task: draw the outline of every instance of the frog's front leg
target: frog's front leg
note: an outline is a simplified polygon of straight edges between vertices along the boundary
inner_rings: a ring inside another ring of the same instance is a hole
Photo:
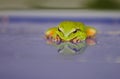
[[[59,44],[61,41],[60,37],[58,36],[56,32],[56,28],[55,27],[53,28],[48,29],[45,33],[45,39],[46,39],[48,44],[53,44],[54,43]]]
[[[87,37],[85,32],[79,32],[75,38],[70,41],[73,43],[79,43],[87,39],[85,38]]]
[[[70,41],[73,43],[80,43],[81,41],[79,37],[77,37],[72,40]]]

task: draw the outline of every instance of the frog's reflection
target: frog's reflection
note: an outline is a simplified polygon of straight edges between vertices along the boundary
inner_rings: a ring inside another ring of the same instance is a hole
[[[67,42],[61,43],[61,44],[57,46],[58,50],[58,52],[62,55],[77,55],[81,53],[83,53],[87,46],[86,42],[84,41],[81,42],[77,44],[71,43],[72,42]]]
[[[55,43],[51,45],[54,45],[57,49],[59,54],[64,55],[76,55],[84,53],[85,49],[89,46],[92,46],[96,44],[96,40],[94,39],[88,38],[84,41],[82,41],[78,43],[66,42],[60,42],[55,44]]]
[[[79,42],[81,43],[75,43],[67,42],[61,43],[61,44],[57,46],[58,50],[59,53],[63,55],[76,55],[84,53],[85,49],[89,46],[92,46],[96,44],[96,40],[94,39],[89,39],[91,38],[87,39],[84,41]]]

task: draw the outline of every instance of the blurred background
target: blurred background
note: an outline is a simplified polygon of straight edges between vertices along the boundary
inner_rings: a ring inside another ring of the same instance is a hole
[[[0,0],[0,9],[2,10],[6,10],[17,9],[15,10],[20,9],[110,9],[114,10],[112,9],[118,9],[116,10],[120,9],[120,0]]]
[[[60,22],[64,20],[71,20],[85,22],[104,22],[119,23],[119,20],[120,0],[0,0],[0,20],[1,24],[6,24],[0,26],[0,32],[3,33],[8,32],[8,28],[10,33],[14,31],[10,31],[13,24],[10,28],[9,25],[5,25],[12,22],[16,23],[17,22],[28,22],[25,24],[28,24],[25,29],[24,23],[23,26],[16,27],[16,26],[11,29],[18,29],[15,31],[28,32],[35,32],[39,33],[40,30],[37,28],[40,28],[38,24],[38,26],[36,29],[31,25],[28,23],[33,23],[38,22],[36,23],[43,22],[53,22],[55,21]],[[78,17],[80,18],[75,18]],[[99,19],[102,18],[104,19]],[[30,31],[25,31],[28,30]],[[111,20],[110,18],[111,16]],[[58,17],[60,18],[57,18]]]

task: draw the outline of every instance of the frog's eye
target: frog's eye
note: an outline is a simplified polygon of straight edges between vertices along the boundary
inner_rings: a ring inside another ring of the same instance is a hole
[[[59,27],[58,30],[60,32],[62,32]]]
[[[76,29],[72,32],[75,33],[78,31],[82,31],[80,29]]]
[[[75,29],[77,30],[73,31],[73,33],[75,33],[79,30]]]

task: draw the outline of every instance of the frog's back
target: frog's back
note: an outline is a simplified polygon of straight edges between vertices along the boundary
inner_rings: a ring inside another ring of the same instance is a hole
[[[60,23],[60,25],[67,26],[67,25],[78,26],[85,25],[81,22],[77,22],[71,21],[64,21]]]
[[[67,27],[75,28],[79,29],[84,30],[84,26],[85,26],[82,22],[78,22],[70,21],[64,21],[60,23],[60,26],[68,28]]]

